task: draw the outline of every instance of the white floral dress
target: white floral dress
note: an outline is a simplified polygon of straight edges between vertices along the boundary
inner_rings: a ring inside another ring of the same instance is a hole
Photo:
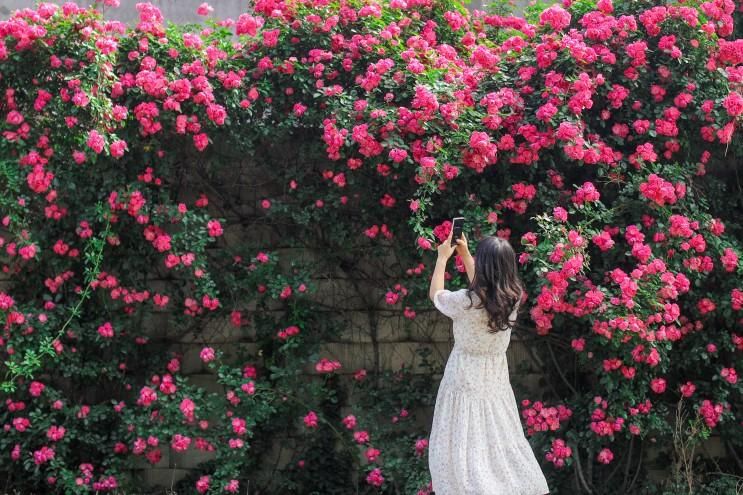
[[[429,465],[434,495],[543,495],[549,492],[548,485],[533,451],[524,433],[509,376],[506,354],[512,328],[496,333],[488,333],[486,310],[475,308],[479,301],[478,295],[472,292],[473,308],[467,310],[469,299],[464,288],[453,292],[442,288],[434,294],[434,306],[453,320],[454,345],[447,362],[437,395],[429,444]],[[509,318],[514,322],[516,311],[515,307]]]

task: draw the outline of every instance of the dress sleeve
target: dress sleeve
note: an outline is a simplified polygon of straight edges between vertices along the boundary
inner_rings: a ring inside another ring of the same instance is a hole
[[[445,315],[453,319],[456,316],[462,311],[462,304],[461,291],[452,291],[445,289],[440,289],[435,292],[433,301],[436,308]]]

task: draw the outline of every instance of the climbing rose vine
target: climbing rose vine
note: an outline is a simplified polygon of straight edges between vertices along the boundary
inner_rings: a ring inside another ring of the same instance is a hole
[[[3,281],[0,290],[4,371],[0,465],[10,485],[22,491],[79,493],[142,489],[138,467],[177,465],[196,450],[208,458],[181,481],[183,492],[340,493],[431,493],[426,419],[435,398],[434,374],[441,371],[424,339],[411,363],[385,370],[380,354],[379,314],[399,314],[395,326],[414,334],[425,319],[432,252],[448,235],[453,215],[465,217],[472,251],[484,234],[508,238],[517,249],[528,296],[517,332],[545,377],[520,404],[524,428],[554,488],[570,493],[634,493],[651,445],[672,457],[677,408],[703,424],[701,437],[719,433],[733,459],[743,447],[740,370],[743,345],[743,297],[739,165],[743,116],[743,40],[735,38],[742,11],[735,2],[565,1],[517,16],[501,11],[471,13],[453,0],[405,0],[349,2],[255,0],[237,19],[216,20],[208,3],[198,7],[205,25],[171,25],[152,4],[138,2],[139,22],[132,26],[104,19],[96,7],[45,4],[17,11],[0,24],[0,213]],[[326,344],[343,341],[343,326],[330,320],[319,282],[332,268],[375,284],[376,302],[366,300],[372,357],[351,366]],[[321,248],[322,262],[284,262],[278,246]],[[459,256],[447,277],[452,288],[467,282]],[[278,440],[288,442],[289,459],[275,462],[267,456]],[[259,198],[245,194],[256,182],[268,186]],[[253,233],[257,225],[276,235],[269,240]],[[211,376],[211,387],[190,375]]]

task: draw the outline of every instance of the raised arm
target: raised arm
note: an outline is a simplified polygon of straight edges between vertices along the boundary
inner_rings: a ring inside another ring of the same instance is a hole
[[[431,279],[429,291],[429,299],[434,300],[434,294],[439,290],[444,289],[444,275],[448,260],[455,251],[455,246],[451,246],[452,235],[453,231],[450,231],[449,236],[437,247],[438,255],[433,273]],[[456,243],[461,244],[462,240],[460,238]]]
[[[464,231],[456,248],[457,253],[459,254],[466,269],[467,274],[470,282],[474,279],[475,272],[475,268],[474,259],[470,252],[469,253],[468,245]]]
[[[439,256],[435,264],[434,270],[430,284],[429,293],[429,299],[434,300],[434,294],[439,290],[444,289],[444,273],[446,270],[447,259],[443,259]]]

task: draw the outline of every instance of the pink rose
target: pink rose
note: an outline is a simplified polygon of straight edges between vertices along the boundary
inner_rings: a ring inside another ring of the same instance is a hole
[[[332,361],[326,358],[322,358],[321,360],[317,362],[315,368],[317,372],[322,373],[331,373],[336,370],[341,368],[340,362],[336,361]]]
[[[197,15],[204,16],[208,16],[214,9],[208,3],[204,2],[204,3],[200,4],[197,9],[196,11]]]
[[[193,136],[193,141],[195,146],[199,151],[203,151],[208,145],[209,141],[208,137],[206,133],[198,133]]]
[[[381,473],[381,468],[376,468],[369,472],[366,478],[367,484],[378,487],[384,483],[384,478]]]
[[[653,391],[658,394],[660,394],[664,392],[666,388],[666,380],[662,378],[654,378],[651,382],[650,386]]]
[[[607,448],[604,448],[599,452],[597,456],[597,460],[601,463],[606,464],[610,464],[613,459],[614,456],[611,450]]]
[[[105,144],[105,140],[102,135],[95,130],[91,130],[88,134],[87,145],[94,151],[99,154],[102,152]]]
[[[211,347],[204,347],[200,352],[200,356],[201,360],[205,363],[207,363],[215,359],[215,352],[213,348]]]
[[[318,424],[318,419],[317,415],[314,411],[310,411],[303,419],[304,423],[307,428],[317,428]]]

